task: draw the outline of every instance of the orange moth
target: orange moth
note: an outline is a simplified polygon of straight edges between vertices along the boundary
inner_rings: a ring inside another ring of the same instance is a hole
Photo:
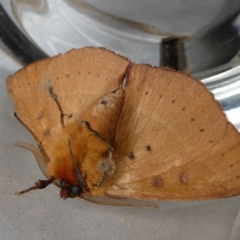
[[[35,186],[20,193],[39,188],[43,188],[52,182],[61,188],[59,195],[63,198],[79,196],[84,199],[96,202],[111,204],[117,199],[162,200],[198,200],[224,198],[240,194],[240,135],[233,125],[228,122],[219,104],[200,82],[193,79],[188,75],[168,69],[135,64],[127,59],[102,48],[88,47],[70,51],[65,54],[33,63],[25,67],[7,79],[7,88],[16,110],[15,116],[27,129],[38,144],[38,148],[26,143],[17,143],[16,145],[29,149],[35,156],[40,167],[47,179],[38,181]]]

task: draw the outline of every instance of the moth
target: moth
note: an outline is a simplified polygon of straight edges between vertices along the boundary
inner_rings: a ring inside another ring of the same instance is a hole
[[[164,68],[135,64],[123,57],[103,48],[86,47],[81,49],[73,50],[61,55],[35,62],[23,68],[7,79],[7,90],[16,110],[15,116],[23,124],[33,137],[39,148],[27,143],[17,143],[16,145],[26,148],[33,153],[46,179],[38,181],[35,186],[19,193],[23,193],[34,189],[43,188],[52,183],[60,187],[60,195],[63,199],[74,197],[79,197],[94,202],[121,205],[124,200],[128,203],[132,200],[156,200],[187,201],[224,198],[240,194],[240,134],[227,119],[220,105],[202,83],[183,73]]]

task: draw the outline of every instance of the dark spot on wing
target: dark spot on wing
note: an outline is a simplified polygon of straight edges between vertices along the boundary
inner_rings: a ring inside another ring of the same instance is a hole
[[[156,187],[163,187],[164,183],[163,180],[159,177],[154,177],[153,180],[153,186]]]
[[[135,157],[134,153],[132,151],[128,154],[128,158],[133,160]]]
[[[147,151],[151,151],[151,146],[149,145],[147,145],[146,148]]]
[[[49,136],[51,134],[50,129],[49,130],[48,128],[44,130],[43,133],[44,136]]]

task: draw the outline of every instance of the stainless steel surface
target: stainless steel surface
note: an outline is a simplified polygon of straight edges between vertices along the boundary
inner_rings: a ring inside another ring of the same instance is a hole
[[[48,55],[54,55],[60,52],[64,52],[73,47],[82,47],[86,45],[104,46],[124,55],[137,62],[142,63],[149,63],[155,65],[160,65],[160,42],[167,37],[173,36],[184,37],[188,38],[184,41],[187,63],[187,68],[192,74],[205,76],[204,71],[208,70],[213,70],[212,74],[216,73],[213,68],[221,66],[232,61],[237,59],[239,65],[239,59],[238,54],[240,43],[239,34],[240,18],[238,17],[240,9],[240,2],[237,0],[220,0],[206,1],[188,0],[183,2],[174,0],[168,1],[159,1],[155,0],[145,1],[132,0],[130,3],[126,0],[120,1],[115,1],[103,0],[99,1],[93,0],[84,1],[78,0],[60,0],[57,2],[46,0],[31,1],[27,0],[19,0],[5,1],[1,0],[1,2],[12,18],[33,41],[45,51]],[[233,62],[230,67],[235,67],[235,62]]]
[[[195,0],[182,2],[180,1],[155,1],[157,0],[145,1],[118,1],[100,0],[102,1],[59,0],[57,4],[55,2],[43,0],[36,1],[12,0],[10,7],[15,19],[22,27],[33,41],[38,45],[47,53],[51,55],[66,51],[70,48],[88,45],[103,46],[110,48],[137,62],[143,62],[155,65],[160,65],[161,53],[160,42],[165,38],[170,36],[187,37],[184,43],[187,60],[187,68],[193,75],[229,63],[238,54],[240,43],[238,30],[240,23],[238,16],[240,9],[240,2],[236,0],[227,1],[222,0],[204,1],[199,2]]]

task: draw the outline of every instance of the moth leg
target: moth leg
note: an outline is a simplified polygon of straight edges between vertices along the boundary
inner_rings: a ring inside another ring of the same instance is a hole
[[[91,128],[90,123],[86,121],[81,121],[81,123],[83,126],[87,126],[86,127],[92,134],[93,135],[97,138],[98,138],[109,146],[110,150],[113,151],[113,146],[103,137],[97,132]]]
[[[42,145],[42,142],[39,141],[36,136],[33,132],[20,118],[17,114],[16,112],[13,114],[16,119],[28,130],[36,142],[37,142],[39,150],[40,150],[40,152],[44,158],[47,163],[51,161],[50,160],[44,149]]]
[[[89,187],[88,187],[86,182],[84,178],[82,177],[81,173],[78,168],[76,159],[72,151],[71,143],[71,139],[68,139],[68,145],[69,153],[71,157],[73,164],[73,172],[77,180],[80,185],[81,186],[87,191],[89,191]]]
[[[65,114],[63,112],[63,110],[59,101],[58,100],[58,95],[53,92],[53,87],[50,85],[48,89],[50,96],[55,102],[59,110],[60,114],[60,121],[63,129],[65,126],[64,118]]]
[[[33,190],[42,189],[46,187],[54,181],[55,179],[53,176],[52,178],[45,180],[40,180],[40,179],[34,184],[36,185],[29,188],[16,193],[16,195],[21,195],[28,192]]]

